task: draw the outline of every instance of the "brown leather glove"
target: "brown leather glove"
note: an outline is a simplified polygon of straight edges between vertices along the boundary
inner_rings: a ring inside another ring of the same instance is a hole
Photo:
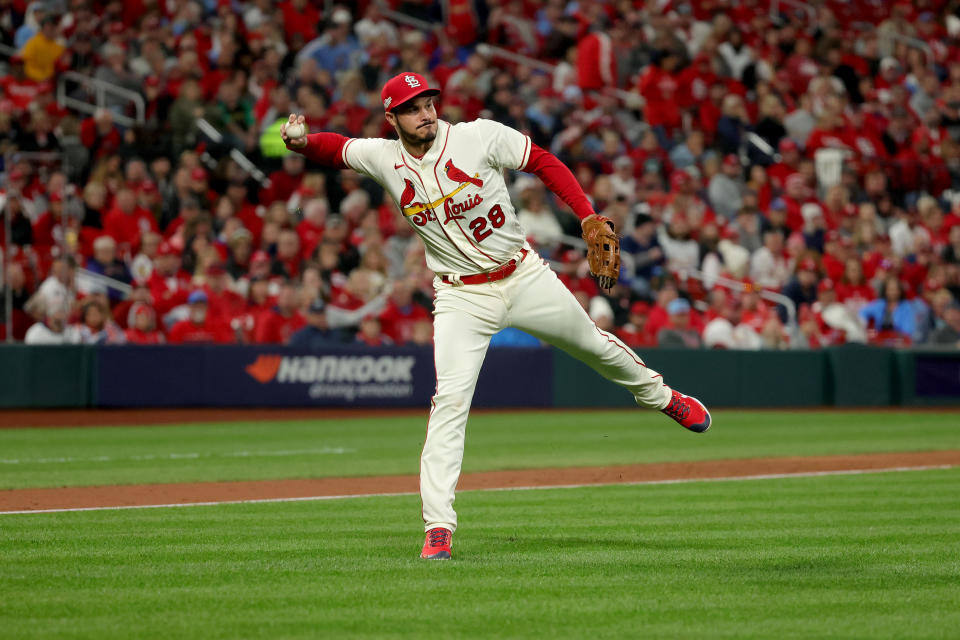
[[[619,239],[614,229],[614,224],[611,219],[597,214],[593,214],[582,220],[583,238],[587,245],[587,257],[591,273],[597,280],[599,286],[603,289],[610,289],[618,281],[620,265],[620,250]]]

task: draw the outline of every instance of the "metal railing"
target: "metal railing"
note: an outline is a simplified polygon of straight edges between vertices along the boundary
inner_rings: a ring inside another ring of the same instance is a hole
[[[121,293],[126,297],[133,291],[130,285],[123,282],[86,269],[78,267],[75,271],[77,287],[81,289],[88,288],[90,284],[100,285],[108,289],[112,289]]]
[[[271,183],[270,179],[248,158],[240,151],[235,148],[230,148],[229,157],[239,166],[258,182],[262,187],[270,187]],[[222,144],[224,137],[213,125],[203,118],[196,119],[196,128],[204,135],[216,144]],[[204,156],[209,156],[209,153],[205,152]]]
[[[754,287],[754,291],[758,294],[760,298],[783,306],[786,310],[788,328],[793,334],[797,327],[797,311],[796,304],[787,296]],[[723,276],[708,276],[701,271],[694,269],[684,269],[678,273],[682,278],[691,277],[704,283],[709,279],[716,285],[722,286],[733,291],[741,292],[745,291],[745,283]]]
[[[52,164],[63,163],[64,157],[61,152],[49,151],[18,151],[9,152],[5,156],[5,162],[8,170],[13,163],[24,160],[39,164]]]
[[[4,246],[0,247],[2,254],[2,261],[0,261],[0,284],[3,288],[5,314],[3,320],[6,331],[6,343],[13,343],[13,323],[12,290],[8,283],[8,266],[10,259],[12,242],[11,237],[11,215],[7,207],[8,198],[6,193],[0,193],[0,214],[3,218],[4,238]]]
[[[807,15],[809,24],[807,30],[814,30],[817,21],[815,8],[811,5],[800,0],[772,0],[770,6],[770,14],[771,18],[778,16],[781,12],[780,7],[781,3],[804,11]]]
[[[550,72],[555,72],[556,65],[520,54],[492,45],[485,43],[481,43],[476,46],[476,52],[485,57],[494,57],[508,60],[534,68]]]
[[[377,3],[381,13],[384,17],[397,23],[402,24],[426,31],[431,31],[439,26],[430,22],[419,19],[389,8],[386,2],[379,0]]]
[[[60,169],[69,175],[73,167],[67,154],[59,151],[23,151],[16,150],[7,152],[3,157],[7,173],[11,170],[14,164],[21,161],[26,161],[31,164],[42,182],[48,177],[48,171]]]
[[[878,34],[877,38],[888,38],[895,41],[904,43],[908,46],[921,50],[927,58],[927,66],[932,67],[934,63],[933,52],[933,48],[925,42],[919,38],[914,38],[913,36],[909,36],[895,32]]]
[[[551,73],[555,72],[557,65],[548,62],[511,51],[507,49],[486,43],[479,43],[476,47],[476,52],[482,56],[489,58],[498,58]],[[429,32],[438,29],[438,25],[386,8],[381,1],[381,12],[384,17],[395,22]],[[643,97],[637,93],[623,90],[618,88],[612,88],[608,92],[615,96],[631,108],[641,108],[644,103]],[[589,92],[592,96],[601,95],[596,92]]]
[[[92,115],[99,109],[105,107],[107,94],[132,102],[135,110],[134,118],[121,114],[114,113],[114,120],[123,126],[130,127],[137,125],[142,126],[146,120],[145,102],[143,96],[139,93],[91,76],[71,71],[65,71],[58,75],[57,96],[57,101],[60,106],[72,109]],[[67,85],[70,81],[76,83],[95,96],[95,104],[75,98],[67,94]]]
[[[682,281],[690,277],[704,283],[709,279],[713,284],[722,286],[733,291],[740,292],[745,291],[745,286],[743,282],[722,276],[709,276],[698,269],[682,269],[677,271],[677,275]],[[787,324],[792,331],[797,325],[797,311],[796,304],[787,296],[762,289],[753,288],[761,299],[781,305],[785,308],[787,315]],[[582,239],[569,236],[563,236],[561,242],[582,250],[586,250],[586,244]],[[559,269],[562,263],[552,260],[547,260],[549,266],[555,270]]]
[[[505,59],[515,63],[539,69],[553,73],[556,69],[557,65],[534,58],[513,52],[503,48],[485,43],[479,43],[476,48],[477,53],[485,57]],[[632,108],[640,108],[644,103],[643,97],[638,93],[616,88],[606,90]],[[591,90],[588,94],[595,97],[602,94]]]

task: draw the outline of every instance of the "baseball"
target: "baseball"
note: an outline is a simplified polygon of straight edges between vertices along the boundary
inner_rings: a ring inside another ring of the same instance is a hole
[[[292,139],[296,139],[302,137],[306,134],[306,129],[305,125],[297,123],[287,124],[286,130],[286,134],[288,138]]]

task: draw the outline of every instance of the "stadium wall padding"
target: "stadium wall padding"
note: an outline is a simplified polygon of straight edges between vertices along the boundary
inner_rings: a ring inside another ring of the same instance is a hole
[[[0,350],[0,408],[77,408],[91,406],[91,386],[95,368],[94,363],[95,357],[94,348],[86,346],[45,346],[3,345]]]
[[[343,346],[318,353],[278,346],[42,346],[2,345],[0,355],[0,408],[156,407],[313,407],[428,407],[436,385],[432,348]],[[754,352],[660,349],[642,350],[641,357],[671,385],[715,407],[918,406],[960,405],[960,351],[898,350],[853,345],[814,351]],[[531,407],[634,407],[633,396],[563,352],[549,348],[490,348],[479,377],[473,406],[490,408]]]
[[[896,382],[898,376],[893,350],[856,345],[848,345],[829,349],[825,351],[833,377],[834,397],[834,405],[842,407],[861,406],[885,406],[898,404],[899,392]]]
[[[697,397],[710,406],[772,407],[783,406],[795,407],[830,405],[832,400],[831,377],[824,354],[818,351],[774,352],[663,349],[651,349],[642,351],[642,358],[649,367],[661,374],[668,384],[686,393]],[[575,407],[634,406],[633,396],[608,382],[584,364],[563,353],[555,355],[554,380],[554,407]]]

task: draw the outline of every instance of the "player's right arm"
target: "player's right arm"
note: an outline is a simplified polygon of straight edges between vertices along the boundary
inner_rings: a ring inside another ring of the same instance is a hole
[[[383,145],[389,141],[382,139],[366,139],[348,138],[339,134],[327,132],[316,133],[293,139],[286,134],[288,126],[295,123],[303,125],[305,120],[303,115],[290,114],[288,121],[281,125],[280,134],[287,148],[302,154],[309,160],[323,166],[339,169],[348,168],[378,180],[381,173],[380,165],[384,157]]]
[[[280,134],[287,148],[302,154],[308,159],[318,164],[329,167],[339,169],[348,168],[343,159],[343,148],[349,139],[339,134],[324,132],[310,134],[297,138],[290,138],[287,134],[288,125],[297,124],[305,126],[305,119],[303,115],[290,114],[288,121],[281,125]]]

